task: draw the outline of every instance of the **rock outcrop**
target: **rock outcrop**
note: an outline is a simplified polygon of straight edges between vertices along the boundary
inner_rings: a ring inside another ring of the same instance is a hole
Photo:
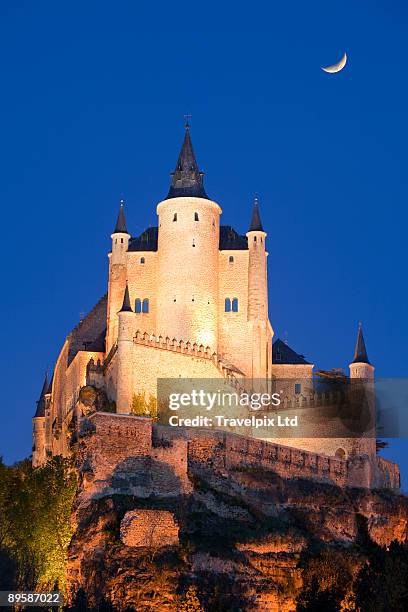
[[[365,558],[359,543],[368,534],[373,541],[386,546],[393,540],[405,541],[407,537],[408,501],[406,497],[387,490],[350,489],[299,478],[289,479],[264,468],[234,468],[190,461],[186,465],[181,462],[183,454],[175,442],[161,439],[162,446],[155,446],[147,437],[139,436],[138,444],[133,440],[131,418],[106,415],[103,425],[85,428],[77,450],[77,465],[80,481],[73,517],[75,532],[69,551],[68,580],[71,601],[86,597],[88,610],[103,605],[119,610],[147,611],[154,609],[177,611],[183,594],[193,584],[205,609],[287,612],[296,610],[295,600],[302,583],[299,565],[306,550],[324,548],[345,551],[359,567]],[[124,457],[116,428],[120,427],[125,427],[128,457]]]

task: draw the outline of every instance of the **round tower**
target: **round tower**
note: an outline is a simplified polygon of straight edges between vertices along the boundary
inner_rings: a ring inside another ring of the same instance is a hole
[[[371,457],[376,456],[376,429],[375,406],[374,371],[374,367],[370,363],[368,357],[361,324],[359,322],[358,332],[353,361],[349,364],[350,374],[351,397],[357,409],[362,411],[362,423],[364,427],[361,438],[357,438],[351,441],[355,454],[365,454]]]
[[[46,409],[49,402],[49,391],[48,376],[46,374],[39,400],[37,402],[37,407],[36,412],[33,418],[33,436],[32,463],[33,467],[37,467],[46,463]]]
[[[255,197],[250,227],[247,233],[249,254],[248,275],[248,321],[251,325],[252,331],[252,379],[265,379],[268,374],[268,348],[267,341],[268,307],[267,268],[266,234],[261,223],[258,199]]]
[[[118,312],[121,306],[126,284],[127,270],[127,253],[130,237],[127,229],[124,210],[124,200],[120,200],[120,207],[115,228],[111,236],[112,242],[112,249],[109,255],[109,273],[108,292],[107,325],[106,352],[108,353],[117,340],[118,334]]]
[[[192,146],[188,123],[183,143],[167,198],[158,204],[157,209],[159,229],[158,234],[157,334],[162,336],[204,345],[216,351],[218,330],[217,319],[219,231],[219,217],[222,211],[218,204],[207,197],[203,183],[203,174],[199,171]]]
[[[129,414],[131,411],[133,388],[133,362],[132,358],[133,350],[133,339],[135,331],[134,326],[135,321],[133,312],[130,302],[128,286],[126,282],[122,306],[118,314],[117,366],[117,384],[116,407],[116,412],[122,414]]]

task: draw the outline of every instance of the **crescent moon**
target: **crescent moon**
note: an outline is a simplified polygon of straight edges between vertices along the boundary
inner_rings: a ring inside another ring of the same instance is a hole
[[[322,70],[328,73],[336,73],[340,71],[345,67],[347,60],[347,55],[345,52],[344,55],[339,62],[330,66],[325,67],[321,67]]]

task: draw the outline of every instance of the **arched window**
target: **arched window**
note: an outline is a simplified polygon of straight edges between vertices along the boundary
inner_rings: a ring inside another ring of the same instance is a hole
[[[225,298],[225,312],[230,312],[231,310],[231,302],[230,298]]]
[[[257,238],[255,235],[254,237],[254,242],[258,241],[257,240]]]
[[[192,247],[193,247],[197,246],[195,244],[195,239],[193,239],[192,243]]]
[[[121,239],[121,243],[123,244],[124,243],[124,239],[122,237]]]
[[[140,262],[140,264],[145,264],[145,257],[141,257]]]
[[[146,297],[144,300],[143,298],[142,308],[142,312],[144,313],[148,313],[149,311],[149,301]]]
[[[174,213],[173,220],[173,222],[176,222],[177,220],[177,213]]]
[[[344,449],[340,448],[338,448],[335,453],[335,456],[339,459],[345,459],[346,457],[346,453]]]
[[[234,312],[238,312],[238,300],[237,298],[233,298],[232,303],[232,311]]]
[[[135,313],[141,313],[142,310],[141,301],[139,298],[135,300]]]
[[[198,212],[195,212],[194,215],[194,219],[195,221],[199,221],[199,217]]]
[[[229,263],[233,263],[234,261],[234,257],[233,256],[229,256]]]

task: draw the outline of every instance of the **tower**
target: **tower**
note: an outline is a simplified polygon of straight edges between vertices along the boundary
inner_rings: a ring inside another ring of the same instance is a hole
[[[248,275],[248,320],[252,337],[252,379],[263,379],[267,377],[271,366],[271,352],[268,343],[268,299],[267,276],[267,255],[265,241],[267,235],[263,228],[260,215],[258,197],[254,201],[250,226],[247,233],[249,254]]]
[[[217,347],[218,321],[217,316],[218,282],[219,220],[221,209],[217,203],[208,198],[203,185],[203,173],[199,170],[192,145],[189,125],[186,123],[184,140],[178,159],[167,198],[158,204],[157,213],[159,218],[158,243],[157,315],[156,328],[158,335],[208,346],[215,351]]]
[[[46,373],[41,393],[38,401],[37,402],[37,407],[36,412],[33,418],[33,452],[32,463],[34,467],[42,465],[46,462],[46,442],[45,438],[46,426],[45,422],[46,412],[46,407],[48,406],[49,396],[49,386],[47,373]]]
[[[361,323],[359,323],[357,338],[353,360],[349,366],[350,370],[350,379],[361,379],[369,381],[374,380],[374,367],[370,364],[367,353]]]
[[[117,365],[117,382],[116,413],[129,414],[131,411],[133,384],[132,373],[133,375],[133,365],[132,356],[134,329],[134,314],[130,302],[128,286],[126,282],[122,306],[118,314]]]
[[[376,430],[375,407],[374,376],[374,368],[369,362],[362,329],[362,324],[359,322],[358,331],[353,360],[349,366],[350,372],[350,381],[351,385],[352,401],[361,415],[361,419],[362,437],[353,441],[359,445],[356,450],[358,454],[366,454],[372,457],[376,455]]]
[[[121,306],[126,284],[127,270],[127,253],[130,236],[127,230],[124,208],[124,200],[120,200],[120,206],[116,224],[114,231],[111,236],[112,240],[112,249],[109,255],[109,272],[108,295],[107,329],[106,348],[107,354],[118,339],[118,318],[117,314]]]

